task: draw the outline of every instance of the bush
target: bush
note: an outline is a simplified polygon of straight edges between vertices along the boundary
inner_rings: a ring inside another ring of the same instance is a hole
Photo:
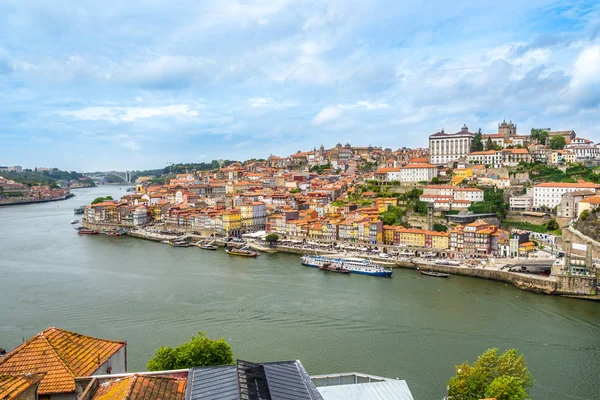
[[[581,214],[580,216],[580,220],[585,221],[589,216],[589,212],[588,210],[584,210]]]
[[[441,232],[447,232],[448,228],[447,226],[441,224],[435,223],[433,226],[434,231]]]
[[[229,344],[223,338],[215,340],[208,338],[204,332],[199,332],[197,336],[192,336],[190,341],[186,342],[175,348],[167,347],[161,347],[156,351],[155,355],[147,364],[148,371],[155,371],[179,369],[186,369],[199,366],[207,366],[233,364],[234,362],[233,352]]]

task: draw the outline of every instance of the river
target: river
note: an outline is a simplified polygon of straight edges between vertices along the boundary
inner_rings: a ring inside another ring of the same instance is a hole
[[[129,371],[143,370],[146,362],[160,345],[175,346],[199,331],[206,331],[211,338],[225,337],[239,359],[257,361],[300,359],[310,374],[354,371],[406,380],[416,399],[441,399],[445,393],[445,383],[454,372],[454,365],[467,359],[472,361],[489,347],[516,348],[523,352],[536,382],[530,392],[535,399],[594,399],[600,394],[600,303],[532,294],[498,282],[455,276],[445,279],[422,277],[416,271],[397,269],[391,279],[331,274],[300,266],[299,257],[285,254],[264,254],[256,259],[239,258],[195,248],[177,248],[127,237],[78,236],[70,224],[74,208],[102,195],[123,196],[126,188],[108,186],[73,191],[77,196],[65,201],[0,208],[0,347],[10,349],[51,325],[102,338],[127,340]]]

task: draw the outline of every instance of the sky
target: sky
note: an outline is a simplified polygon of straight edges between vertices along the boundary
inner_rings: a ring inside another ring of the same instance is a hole
[[[283,156],[322,145],[328,148],[337,143],[391,148],[427,146],[427,136],[438,131],[457,132],[465,123],[471,131],[495,133],[501,120],[516,122],[520,134],[528,134],[531,128],[574,129],[578,136],[600,142],[600,1],[505,0],[501,1],[461,0],[404,1],[350,0],[316,1],[309,0],[129,1],[3,0],[0,4],[0,165],[42,166],[81,171],[161,168],[170,163]]]

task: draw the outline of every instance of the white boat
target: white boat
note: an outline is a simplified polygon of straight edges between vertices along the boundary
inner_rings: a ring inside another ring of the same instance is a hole
[[[72,224],[76,224],[80,222],[78,219],[72,219],[70,223]]]
[[[366,275],[388,277],[392,275],[392,270],[384,268],[370,260],[367,260],[359,258],[339,258],[323,256],[307,255],[302,256],[302,265],[318,268],[324,267],[330,265],[335,265],[350,270],[352,273]]]

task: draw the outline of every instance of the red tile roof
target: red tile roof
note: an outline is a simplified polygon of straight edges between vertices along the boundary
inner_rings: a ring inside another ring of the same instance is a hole
[[[0,399],[5,400],[15,399],[33,385],[37,385],[44,375],[38,374],[16,375],[4,375],[0,374]]]
[[[147,376],[135,374],[124,378],[116,378],[100,384],[98,389],[91,400],[154,400],[158,399],[163,400],[184,400],[187,382],[187,378],[178,378],[167,376]]]
[[[39,387],[39,394],[65,393],[74,392],[75,388],[74,378],[78,376],[87,376],[93,373],[115,353],[127,344],[126,342],[105,340],[79,334],[57,328],[50,327],[22,344],[0,359],[0,374],[46,373]]]

